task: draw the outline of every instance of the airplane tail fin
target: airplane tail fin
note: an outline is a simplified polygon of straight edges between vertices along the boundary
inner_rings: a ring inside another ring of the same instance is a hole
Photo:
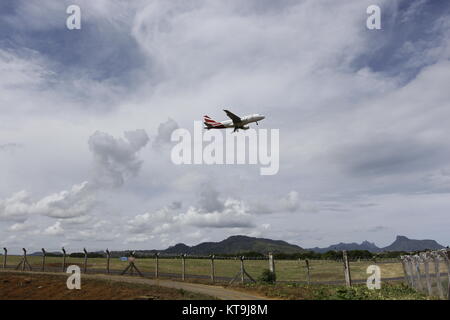
[[[205,124],[207,128],[218,127],[218,126],[222,126],[222,123],[216,121],[210,118],[209,116],[205,115],[204,117],[203,115],[204,124]]]

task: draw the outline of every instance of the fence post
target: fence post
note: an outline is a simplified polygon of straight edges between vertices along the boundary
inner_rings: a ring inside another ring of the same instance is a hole
[[[425,275],[427,287],[428,294],[431,295],[429,296],[433,295],[432,287],[431,282],[429,269],[429,265],[430,257],[428,253],[421,253],[420,256],[424,264]]]
[[[438,292],[440,299],[444,299],[444,294],[442,285],[441,281],[440,272],[440,259],[438,254],[433,254],[435,269],[435,276]]]
[[[155,278],[158,279],[159,277],[159,253],[155,253]]]
[[[84,271],[82,272],[86,273],[87,271],[87,267],[88,253],[86,249],[86,248],[83,249],[84,253]]]
[[[42,259],[42,272],[46,271],[45,270],[45,266],[46,252],[44,248],[41,249],[43,254]]]
[[[310,284],[310,266],[309,261],[310,260],[306,259],[305,260],[307,275],[307,282],[309,286]]]
[[[245,281],[244,276],[244,256],[242,256],[240,257],[241,265],[240,263],[241,275],[241,282],[243,285]]]
[[[404,274],[404,278],[406,286],[407,285],[412,285],[410,279],[410,275],[408,273],[407,261],[405,256],[400,256],[400,261],[401,261]]]
[[[23,248],[23,258],[22,271],[25,271],[26,263],[25,263],[27,255],[26,250],[27,249]]]
[[[62,248],[63,256],[62,271],[63,272],[65,272],[66,258],[66,249],[65,251],[64,247]]]
[[[344,272],[346,285],[347,287],[351,287],[352,286],[350,270],[350,267],[346,250],[343,250],[343,254]]]
[[[450,258],[450,249],[444,249],[440,251],[440,253],[443,259],[445,264],[446,264],[447,270],[448,283],[447,290],[447,299],[450,300]]]
[[[417,284],[416,273],[415,269],[414,260],[412,257],[413,256],[408,255],[407,257],[406,255],[407,266],[409,270],[410,274],[411,286],[415,289],[417,289]]]
[[[107,262],[106,268],[107,270],[107,274],[111,273],[110,272],[110,252],[107,248],[106,250],[106,254]]]
[[[214,262],[215,256],[213,255],[211,255],[211,279],[212,283],[215,283],[215,267]]]
[[[270,252],[269,255],[269,268],[270,272],[275,273],[275,263],[274,258],[272,252]]]
[[[3,248],[4,252],[3,263],[3,269],[6,269],[7,257],[7,252],[8,252],[7,248]]]
[[[182,254],[181,256],[182,260],[182,281],[185,281],[185,258],[186,254]]]
[[[448,282],[447,293],[447,299],[450,300],[450,249],[445,249],[441,251],[442,258],[443,257],[447,267]]]
[[[418,255],[414,255],[416,256],[413,256],[413,260],[417,276],[417,289],[421,291],[423,291],[424,290],[422,280],[420,269],[420,258]]]

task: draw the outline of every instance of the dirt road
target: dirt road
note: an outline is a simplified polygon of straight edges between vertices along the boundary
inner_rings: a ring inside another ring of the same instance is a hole
[[[264,300],[268,298],[243,292],[236,291],[219,286],[215,286],[202,284],[183,282],[168,280],[157,280],[144,278],[121,276],[97,274],[82,274],[82,279],[92,279],[110,281],[152,285],[176,289],[180,289],[214,297],[221,300]],[[53,275],[60,277],[64,277],[65,275],[61,273],[39,272],[32,272],[26,271],[21,273]],[[17,271],[4,270],[0,270],[0,272],[13,272],[17,273]]]

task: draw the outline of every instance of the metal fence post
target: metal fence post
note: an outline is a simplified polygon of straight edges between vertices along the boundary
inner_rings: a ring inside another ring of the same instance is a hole
[[[7,248],[3,248],[4,252],[3,263],[3,269],[6,269],[7,257],[7,252],[8,252]]]
[[[107,248],[106,251],[106,258],[107,260],[106,269],[108,275],[110,272],[110,252]]]
[[[241,282],[243,285],[245,281],[244,276],[244,256],[241,256],[240,258],[241,264],[240,262],[241,278]]]
[[[417,289],[421,291],[423,291],[424,290],[422,280],[420,268],[420,262],[421,260],[419,256],[418,255],[414,255],[416,256],[413,256],[413,261],[415,268],[417,276]]]
[[[25,248],[23,248],[23,260],[22,267],[22,271],[25,271],[26,263],[25,264],[27,257],[27,253]]]
[[[424,264],[424,269],[427,287],[428,294],[431,296],[433,294],[430,276],[429,265],[429,254],[427,253],[422,253],[421,252],[420,257]]]
[[[410,274],[411,284],[413,288],[417,289],[417,284],[416,273],[414,261],[415,260],[411,257],[413,256],[407,256],[407,260],[405,260],[409,263],[407,265],[410,272]]]
[[[404,274],[404,278],[406,286],[407,285],[411,285],[410,276],[408,273],[407,263],[406,258],[405,256],[400,256],[400,259],[402,266]]]
[[[65,272],[66,258],[66,249],[65,251],[64,247],[62,248],[63,256],[62,271],[63,272]]]
[[[440,298],[443,299],[444,299],[444,294],[441,280],[440,273],[440,258],[438,254],[436,252],[433,256],[435,268],[435,276],[438,293]]]
[[[182,254],[181,256],[182,262],[182,281],[185,281],[185,258],[186,254]]]
[[[43,273],[45,270],[45,264],[46,256],[46,252],[44,248],[41,249],[43,254],[42,257],[42,265],[41,269]]]
[[[159,276],[159,253],[155,253],[155,264],[156,262],[155,271],[155,278],[157,278],[158,280]]]
[[[86,248],[83,249],[84,253],[84,271],[82,272],[86,273],[87,271],[87,267],[88,253],[86,249]]]
[[[211,279],[212,283],[215,283],[215,267],[214,262],[215,256],[213,255],[211,255]]]
[[[307,275],[307,282],[309,286],[310,284],[310,268],[309,261],[310,260],[306,259],[305,260]]]

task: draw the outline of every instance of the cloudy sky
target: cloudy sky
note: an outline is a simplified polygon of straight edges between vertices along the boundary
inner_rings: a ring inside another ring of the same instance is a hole
[[[335,243],[369,240],[382,247],[391,243],[398,233],[413,238],[432,238],[448,246],[450,218],[450,60],[450,2],[427,0],[294,0],[168,1],[70,0],[1,0],[0,11],[0,245],[16,250],[21,248],[57,250],[64,245],[70,250],[93,249],[165,248],[181,241],[190,245],[205,241],[217,241],[236,234],[282,239],[304,247],[325,246]],[[242,115],[261,112],[266,118],[258,128],[280,129],[280,171],[274,176],[260,176],[259,165],[174,165],[170,159],[172,131],[178,128],[192,129],[205,113],[217,120],[225,120],[224,107]],[[366,29],[367,7],[372,4],[380,5],[382,30]],[[81,30],[66,29],[67,7],[73,3],[81,7]]]

